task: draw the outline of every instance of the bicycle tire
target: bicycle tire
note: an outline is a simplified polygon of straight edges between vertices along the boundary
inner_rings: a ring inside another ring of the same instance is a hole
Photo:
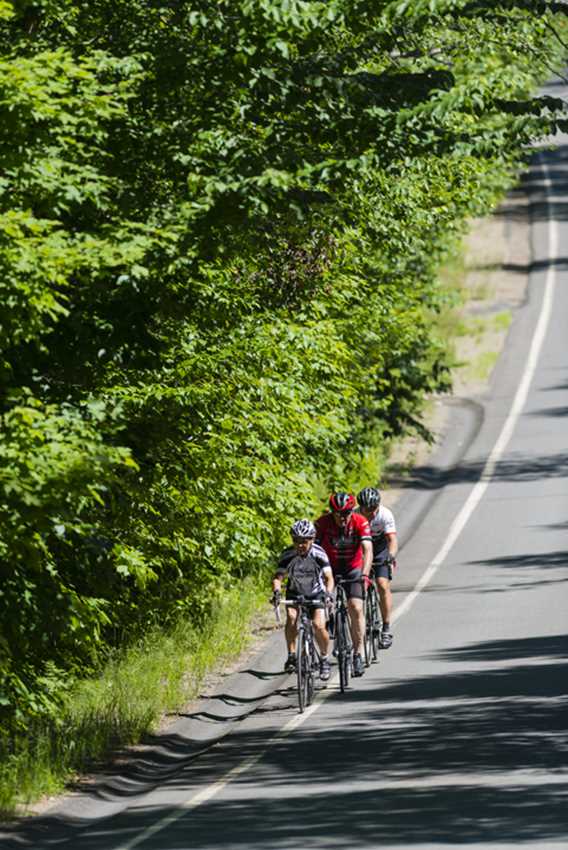
[[[310,631],[307,642],[308,648],[308,677],[307,700],[307,704],[310,705],[313,701],[315,690],[315,678],[317,663],[317,654],[315,646],[315,641],[313,633]]]
[[[308,698],[309,692],[309,661],[308,648],[306,642],[306,636],[304,630],[300,628],[297,639],[297,683],[299,712],[303,713],[309,704]]]
[[[365,666],[369,667],[373,659],[373,631],[374,629],[373,614],[372,585],[365,591],[364,625],[364,648]]]
[[[349,626],[345,612],[341,611],[337,619],[338,651],[338,661],[340,680],[340,689],[343,694],[349,685],[351,661],[350,654]]]
[[[379,659],[379,642],[381,626],[381,618],[379,600],[377,589],[374,585],[371,590],[372,622],[372,660],[375,661]]]

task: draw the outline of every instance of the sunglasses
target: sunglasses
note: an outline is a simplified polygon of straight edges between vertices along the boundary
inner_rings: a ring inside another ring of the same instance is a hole
[[[311,542],[315,539],[312,537],[293,537],[293,542],[296,544],[301,544],[309,542]]]

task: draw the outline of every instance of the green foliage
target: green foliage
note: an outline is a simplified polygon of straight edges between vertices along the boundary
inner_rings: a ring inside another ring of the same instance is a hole
[[[183,613],[203,623],[230,582],[262,574],[296,515],[315,510],[312,481],[337,481],[384,437],[421,426],[417,414],[425,394],[448,387],[447,341],[434,337],[432,318],[447,298],[435,272],[469,217],[487,211],[510,183],[531,142],[554,129],[560,119],[555,99],[531,97],[536,83],[561,56],[562,15],[521,2],[430,2],[190,0],[170,5],[133,0],[45,1],[0,4],[0,106],[0,524],[0,720],[6,729],[20,729],[37,717],[53,714],[73,678],[97,670],[112,649]]]
[[[18,804],[25,804],[43,795],[61,792],[70,775],[92,768],[93,761],[105,756],[113,745],[138,742],[144,734],[155,731],[164,712],[176,710],[197,698],[203,687],[204,679],[213,662],[229,662],[248,647],[253,637],[250,630],[251,617],[259,605],[259,592],[252,581],[245,581],[225,594],[213,613],[205,630],[196,629],[192,623],[180,618],[169,629],[153,628],[133,645],[112,655],[99,675],[79,682],[60,699],[57,722],[49,721],[43,716],[28,723],[27,735],[16,738],[12,743],[0,733],[0,817],[13,814]],[[266,603],[266,589],[262,590],[262,599]]]

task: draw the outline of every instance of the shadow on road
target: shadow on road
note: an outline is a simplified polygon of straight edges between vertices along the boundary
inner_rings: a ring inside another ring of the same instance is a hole
[[[558,270],[564,270],[568,269],[568,257],[559,257],[559,258],[535,261],[527,264],[522,264],[506,263],[500,267],[505,271],[525,275],[531,273],[548,270],[550,268],[555,268]]]
[[[451,846],[496,841],[515,843],[568,839],[565,814],[568,797],[566,766],[568,639],[563,635],[467,644],[429,656],[444,663],[444,674],[414,678],[404,683],[361,680],[348,694],[331,696],[331,705],[344,704],[344,723],[336,718],[328,727],[310,722],[268,746],[258,764],[233,780],[219,796],[176,820],[143,847],[166,850],[312,847],[373,848],[391,844],[407,848],[427,841]],[[55,817],[42,817],[25,835],[35,850],[56,846],[92,850],[113,850],[176,808],[144,805],[139,800],[136,808],[90,825],[66,823]],[[266,734],[241,727],[211,754],[179,769],[164,781],[171,794],[203,788],[222,772],[267,746]],[[184,744],[170,740],[165,746],[179,753]]]
[[[468,563],[474,565],[496,566],[518,570],[525,568],[532,568],[537,567],[542,568],[553,567],[565,568],[568,564],[568,550],[558,550],[538,553],[523,554],[517,554],[509,556],[502,556],[486,559],[469,561]]]
[[[539,457],[534,455],[512,454],[497,462],[491,478],[495,481],[508,482],[528,482],[548,478],[563,478],[568,476],[568,453],[563,452]],[[411,473],[398,476],[392,476],[390,480],[391,486],[403,489],[430,490],[438,490],[450,484],[463,483],[473,483],[479,480],[485,464],[485,458],[478,461],[464,461],[449,469],[442,469],[428,464],[415,468]]]
[[[509,193],[510,202],[503,203],[496,212],[497,217],[510,220],[524,219],[526,213],[523,206],[515,203],[515,198],[521,198],[528,195],[530,206],[530,215],[533,222],[546,221],[552,218],[558,221],[568,220],[568,145],[560,145],[555,150],[546,152],[547,169],[546,176],[537,159],[523,177],[516,191]],[[561,197],[565,200],[554,200]]]
[[[568,415],[568,406],[563,406],[561,407],[544,408],[534,411],[529,411],[527,415],[534,416],[546,416],[556,418],[560,418]]]

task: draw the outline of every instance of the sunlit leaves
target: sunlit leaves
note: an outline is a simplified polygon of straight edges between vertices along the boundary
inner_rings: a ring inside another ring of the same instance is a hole
[[[531,99],[535,82],[559,56],[550,15],[523,2],[317,0],[194,0],[168,5],[136,0],[52,0],[15,4],[0,2],[0,236],[1,368],[0,515],[1,705],[4,719],[52,712],[67,675],[94,669],[110,648],[182,610],[203,618],[227,582],[264,569],[284,540],[291,518],[314,510],[312,476],[338,480],[370,439],[414,426],[423,394],[448,387],[444,344],[432,335],[431,318],[444,298],[436,279],[436,268],[467,217],[488,210],[522,160],[523,147],[556,124],[559,103]]]

